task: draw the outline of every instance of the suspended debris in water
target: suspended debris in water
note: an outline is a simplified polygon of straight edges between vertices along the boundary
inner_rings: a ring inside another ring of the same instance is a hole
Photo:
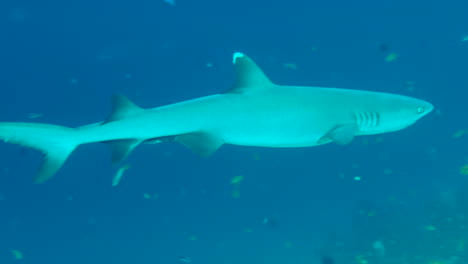
[[[327,256],[323,256],[321,259],[321,264],[333,264],[335,263],[332,258]]]
[[[468,175],[468,164],[463,166],[462,166],[460,170],[460,174],[464,175]]]
[[[27,116],[28,118],[33,119],[38,118],[43,116],[43,114],[37,113],[29,113]]]
[[[378,48],[379,52],[384,53],[386,53],[390,51],[390,46],[386,43],[378,43]]]
[[[187,263],[191,263],[192,259],[191,261],[191,258],[184,256],[180,257],[177,259],[181,262]]]
[[[391,53],[389,54],[385,57],[385,61],[388,62],[392,62],[396,60],[399,56],[399,55],[395,53]]]
[[[468,135],[468,129],[461,129],[463,130],[459,130],[454,133],[452,137],[453,138],[457,138],[461,137],[465,135]]]
[[[382,257],[386,256],[385,255],[385,247],[382,241],[378,240],[377,240],[373,242],[372,246],[377,256]]]
[[[270,217],[267,217],[263,219],[262,224],[271,228],[276,228],[278,224],[276,220]]]
[[[231,184],[238,184],[244,180],[244,176],[242,175],[238,175],[240,176],[236,176],[231,179]]]
[[[297,69],[297,64],[293,63],[283,63],[283,67],[288,69],[295,70]]]
[[[18,250],[13,249],[9,251],[12,253],[15,260],[22,260],[24,257],[22,252]]]
[[[174,0],[165,0],[163,1],[172,6],[174,6],[176,5],[176,1]]]

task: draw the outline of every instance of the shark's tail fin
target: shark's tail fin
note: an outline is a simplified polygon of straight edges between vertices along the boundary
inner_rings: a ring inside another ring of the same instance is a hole
[[[77,146],[81,144],[76,130],[72,128],[45,124],[31,123],[0,123],[0,140],[4,140],[5,142],[17,144],[39,150],[43,153],[43,159],[42,164],[37,175],[34,179],[35,183],[41,183],[49,179],[58,171],[69,156]]]

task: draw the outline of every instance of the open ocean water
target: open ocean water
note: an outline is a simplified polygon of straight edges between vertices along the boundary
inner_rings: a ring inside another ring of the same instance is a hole
[[[395,93],[423,99],[435,104],[434,111],[407,129],[393,133],[359,137],[346,147],[333,144],[309,148],[283,149],[224,146],[210,158],[202,159],[182,146],[168,143],[140,146],[121,164],[111,166],[109,149],[103,144],[90,144],[79,147],[52,180],[40,185],[31,182],[42,159],[39,152],[9,144],[0,144],[0,264],[129,264],[263,264],[468,264],[468,0],[430,1],[383,0],[379,1],[320,1],[292,0],[288,1],[140,0],[93,1],[85,0],[58,1],[2,0],[0,7],[0,122],[40,122],[76,127],[106,119],[110,115],[112,94],[121,93],[145,109],[229,90],[234,80],[232,53],[241,51],[253,58],[272,80],[278,84],[334,87]],[[112,186],[112,179],[120,166],[128,166],[118,186]]]

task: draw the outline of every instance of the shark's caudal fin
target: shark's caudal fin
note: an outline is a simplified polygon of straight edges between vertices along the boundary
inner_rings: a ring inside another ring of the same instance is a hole
[[[35,183],[41,183],[52,177],[61,167],[73,150],[80,144],[75,129],[59,126],[45,124],[31,123],[0,123],[0,139],[5,141],[5,142],[17,144],[39,150],[43,153],[43,159],[42,164],[37,175],[34,179]]]

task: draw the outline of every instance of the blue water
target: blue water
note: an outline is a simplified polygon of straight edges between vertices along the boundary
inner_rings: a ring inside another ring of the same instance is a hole
[[[404,131],[376,136],[360,137],[348,146],[329,145],[302,149],[277,149],[225,146],[209,159],[202,159],[177,144],[146,145],[137,148],[125,163],[130,165],[118,187],[110,186],[117,167],[110,164],[110,151],[103,143],[80,146],[52,181],[36,186],[31,180],[40,162],[39,152],[7,144],[0,145],[0,263],[49,264],[137,263],[142,264],[176,263],[213,264],[249,263],[290,264],[326,264],[324,257],[330,257],[335,264],[366,263],[468,263],[468,177],[459,170],[468,163],[468,135],[454,138],[455,132],[468,128],[467,88],[468,42],[462,39],[468,35],[468,2],[463,0],[435,1],[227,1],[150,0],[122,1],[0,1],[0,120],[51,123],[75,127],[103,120],[109,115],[111,94],[122,93],[142,107],[153,107],[228,90],[233,83],[232,52],[241,51],[255,59],[272,80],[281,84],[340,87],[402,94],[427,100],[435,105],[435,111]],[[235,176],[245,176],[239,184],[230,184]],[[384,245],[385,252],[376,248],[376,241]],[[394,61],[385,61],[392,53],[397,55]]]

